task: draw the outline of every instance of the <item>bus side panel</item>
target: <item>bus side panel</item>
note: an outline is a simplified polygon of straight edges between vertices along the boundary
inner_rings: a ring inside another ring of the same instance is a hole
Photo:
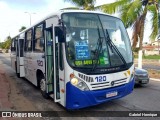
[[[25,77],[25,75],[24,66],[20,66],[20,77]]]
[[[20,57],[16,57],[17,65],[16,64],[17,72],[18,73],[20,73]]]
[[[33,53],[26,53],[26,56],[28,56],[24,58],[24,62],[25,74],[25,78],[27,79],[32,83],[37,86],[37,70],[41,70],[44,75],[45,75],[45,63],[44,58],[41,57],[45,54],[43,53],[35,53],[31,52]]]
[[[11,56],[10,54],[11,60],[11,66],[16,72],[16,44],[15,39],[16,38],[12,39],[11,48]]]
[[[66,86],[65,81],[68,79],[65,79],[65,69],[63,66],[63,70],[59,69],[59,78],[60,82],[59,80],[60,90],[60,102],[64,107],[66,102],[65,103],[66,99],[65,98],[66,94],[65,96],[66,92],[65,90]],[[60,61],[64,63],[61,64],[64,64],[66,60],[64,59],[67,57],[64,56],[65,54],[65,46],[66,45],[62,44],[63,49],[61,50],[63,50],[62,55],[63,53],[63,58],[62,57],[63,61],[62,59],[61,61],[59,57],[59,63]],[[64,89],[64,93],[63,91]],[[60,50],[59,51],[60,53]]]
[[[20,62],[20,66],[23,65],[24,65],[24,58],[22,57],[20,57],[20,61],[18,62]]]
[[[24,62],[24,58],[22,57],[21,56],[19,60],[21,61],[19,61],[20,65],[19,67],[20,71],[20,77],[25,77]]]
[[[15,53],[11,53],[11,66],[15,71],[16,69],[16,65],[15,67],[16,59]]]
[[[65,103],[64,104],[65,107],[68,107],[65,105],[67,105],[66,101],[67,103],[67,98],[65,97],[69,96],[67,94],[67,87],[66,89],[67,84],[70,80],[70,74],[73,74],[73,69],[69,66],[67,61],[65,51],[65,47],[64,50],[63,54],[64,53],[63,55],[65,56],[63,57],[64,59],[64,64],[65,78],[65,91],[64,98],[63,98]],[[61,99],[62,99],[62,98],[61,97]]]
[[[33,72],[32,79],[32,83],[35,85],[37,85],[37,77],[39,77],[35,74],[37,74],[37,70],[43,71],[42,72],[45,77],[45,61],[43,57],[44,55],[44,53],[36,53],[36,52],[32,54],[32,60],[33,58],[32,63],[32,69],[33,67],[32,72]]]
[[[24,58],[24,62],[25,74],[25,78],[29,80],[30,80],[30,77],[28,67],[29,61],[28,63],[29,56],[27,52],[26,51]]]

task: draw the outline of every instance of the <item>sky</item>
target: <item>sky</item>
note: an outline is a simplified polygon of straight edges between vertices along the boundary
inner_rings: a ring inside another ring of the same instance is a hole
[[[0,42],[4,41],[8,35],[9,36],[13,37],[17,34],[18,34],[19,29],[23,26],[27,26],[26,27],[30,26],[30,14],[31,16],[31,24],[33,24],[52,12],[58,11],[60,9],[68,7],[73,7],[74,5],[70,3],[66,2],[63,1],[65,0],[0,0]],[[96,2],[96,6],[98,5],[102,5],[102,4],[114,2],[116,0],[97,0]],[[145,42],[149,40],[148,35],[149,37],[150,32],[146,32],[144,35],[144,40]],[[132,34],[131,29],[126,30],[128,31],[130,37],[131,39]],[[147,24],[146,27],[147,31],[151,29],[150,25]]]

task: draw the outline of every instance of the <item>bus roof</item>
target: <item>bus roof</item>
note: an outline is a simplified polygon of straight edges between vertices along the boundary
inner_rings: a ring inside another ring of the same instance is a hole
[[[99,11],[95,11],[81,10],[60,10],[56,12],[54,12],[48,15],[42,19],[39,20],[39,21],[32,25],[27,28],[21,32],[16,35],[17,36],[11,37],[14,38],[22,34],[25,34],[23,33],[36,25],[41,22],[53,17],[54,16],[59,16],[57,17],[61,18],[61,14],[66,13],[70,13],[70,12],[74,13],[72,12],[78,13],[76,12],[83,13],[91,13],[102,14],[112,16],[110,15]]]

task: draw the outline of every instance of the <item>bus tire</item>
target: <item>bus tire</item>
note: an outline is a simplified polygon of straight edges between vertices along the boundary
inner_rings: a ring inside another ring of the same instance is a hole
[[[20,73],[16,73],[17,77],[20,78]]]
[[[49,97],[49,96],[46,92],[45,84],[45,80],[44,77],[41,77],[40,82],[39,80],[39,85],[42,96],[46,99],[50,98]]]
[[[20,78],[20,73],[17,73],[17,62],[15,62],[15,69],[17,77]]]

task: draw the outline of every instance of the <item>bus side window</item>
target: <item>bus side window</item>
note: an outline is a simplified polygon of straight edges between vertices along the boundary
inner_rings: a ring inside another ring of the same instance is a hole
[[[26,32],[25,46],[25,51],[32,51],[32,29]]]
[[[44,50],[44,39],[43,28],[43,24],[40,25],[36,27],[35,28],[34,37],[33,46],[33,50],[37,52],[43,52]]]
[[[20,47],[20,57],[24,57],[23,56],[24,52],[23,54],[24,46],[24,39],[20,39],[19,41]]]

